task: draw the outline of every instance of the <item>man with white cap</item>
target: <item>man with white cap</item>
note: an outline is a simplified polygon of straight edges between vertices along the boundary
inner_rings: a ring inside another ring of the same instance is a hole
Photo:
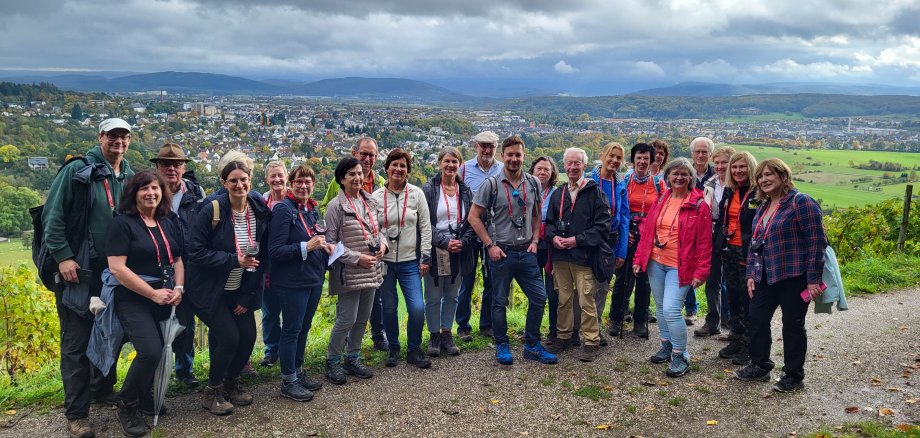
[[[65,415],[68,421],[67,431],[73,437],[94,437],[94,431],[88,419],[91,400],[113,404],[118,400],[112,390],[117,377],[114,367],[104,376],[89,363],[86,352],[93,325],[93,314],[77,302],[89,304],[90,296],[99,296],[102,287],[101,272],[107,267],[106,252],[106,235],[122,194],[124,184],[134,173],[124,158],[131,141],[131,125],[121,118],[111,118],[100,122],[98,134],[99,145],[88,151],[85,158],[73,159],[64,165],[52,183],[42,216],[45,245],[58,263],[57,286],[55,291],[56,305],[61,327],[61,369],[65,398]],[[85,223],[79,223],[78,218],[85,218]]]
[[[497,145],[500,139],[498,135],[492,131],[483,131],[472,138],[471,142],[476,151],[476,156],[465,162],[460,172],[460,177],[471,190],[474,197],[484,181],[490,177],[500,175],[504,167],[502,162],[495,161],[494,157]],[[472,340],[471,329],[469,322],[471,314],[471,302],[476,274],[475,268],[471,273],[464,276],[458,293],[458,305],[456,313],[456,320],[458,327],[458,337],[463,341],[468,342]],[[479,325],[480,334],[485,337],[491,338],[493,334],[491,320],[491,304],[492,300],[491,285],[488,279],[486,263],[482,263],[482,271],[484,280]],[[481,241],[475,251],[477,259],[481,253]]]

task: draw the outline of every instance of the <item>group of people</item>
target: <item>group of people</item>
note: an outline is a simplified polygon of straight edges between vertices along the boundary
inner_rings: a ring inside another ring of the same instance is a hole
[[[398,307],[401,294],[407,313],[405,362],[429,369],[432,356],[461,354],[456,341],[472,341],[470,321],[477,265],[484,273],[478,334],[493,338],[497,363],[510,366],[514,361],[505,315],[514,279],[527,298],[522,358],[553,365],[564,351],[580,346],[578,360],[593,361],[612,336],[623,336],[625,319],[632,318],[634,334],[648,339],[650,322],[658,322],[660,346],[649,361],[668,364],[665,374],[676,378],[690,371],[687,326],[682,307],[695,314],[695,288],[705,283],[709,314],[696,336],[714,336],[727,324],[731,341],[718,355],[740,365],[737,379],[767,381],[775,364],[770,359],[770,320],[778,305],[783,311],[784,368],[775,390],[791,391],[802,387],[806,342],[804,322],[808,299],[820,296],[825,238],[818,203],[794,188],[789,167],[776,158],[757,163],[753,156],[699,137],[690,144],[693,160],[670,157],[670,145],[660,140],[627,148],[618,143],[606,144],[594,169],[585,150],[569,147],[563,154],[564,183],[553,157],[536,157],[526,173],[526,149],[523,139],[481,132],[470,141],[477,154],[465,162],[459,149],[447,146],[437,154],[438,171],[421,188],[409,182],[414,157],[398,147],[387,154],[381,176],[374,171],[379,149],[374,139],[363,136],[337,165],[322,201],[313,199],[316,175],[306,164],[289,169],[275,161],[265,166],[268,193],[253,192],[253,161],[239,151],[229,151],[216,166],[222,187],[207,197],[185,165],[188,159],[177,144],[165,144],[153,160],[157,169],[134,173],[123,157],[131,142],[131,126],[122,119],[107,119],[99,125],[98,144],[83,160],[68,162],[54,180],[42,219],[46,245],[58,264],[60,283],[55,292],[62,331],[61,366],[69,433],[80,438],[94,435],[88,416],[91,399],[116,404],[118,419],[126,436],[146,434],[144,415],[155,414],[150,388],[165,345],[159,324],[175,312],[186,331],[175,340],[176,378],[190,386],[198,383],[191,372],[195,316],[208,327],[210,365],[201,405],[217,416],[254,402],[239,380],[257,341],[254,310],[261,308],[266,365],[280,363],[282,396],[306,402],[324,385],[303,370],[305,346],[325,283],[337,302],[327,350],[324,378],[334,384],[373,377],[373,371],[361,362],[361,344],[369,321],[374,348],[388,352],[385,366],[397,367],[402,353]],[[96,318],[105,313],[117,319],[137,352],[118,395],[112,392],[120,341],[103,352],[86,352]],[[75,295],[89,290],[88,309],[73,305]],[[549,337],[540,334],[547,298],[549,302]],[[614,277],[607,330],[603,318]],[[88,209],[86,221],[75,221],[77,209]],[[622,175],[626,154],[633,166]],[[425,326],[429,332],[428,345],[422,345]],[[656,314],[648,313],[653,296]]]

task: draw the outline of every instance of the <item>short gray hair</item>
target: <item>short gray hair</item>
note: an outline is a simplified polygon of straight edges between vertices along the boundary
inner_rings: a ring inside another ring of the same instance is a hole
[[[704,142],[708,150],[709,154],[712,154],[714,147],[714,142],[707,137],[698,137],[690,142],[690,148],[692,153],[693,145],[699,142]]]
[[[689,172],[691,177],[690,188],[694,187],[696,182],[697,174],[692,162],[687,157],[677,157],[667,163],[664,169],[663,168],[665,182],[670,188],[669,175],[672,171],[681,168],[686,168]]]
[[[588,157],[586,152],[584,149],[576,147],[570,147],[565,150],[563,156],[563,161],[565,160],[565,156],[571,153],[577,153],[581,155],[583,164],[587,165],[588,161]]]
[[[368,141],[373,142],[374,146],[379,149],[379,147],[376,140],[372,137],[367,136],[363,136],[358,138],[353,146],[352,151],[357,152],[363,142]]]

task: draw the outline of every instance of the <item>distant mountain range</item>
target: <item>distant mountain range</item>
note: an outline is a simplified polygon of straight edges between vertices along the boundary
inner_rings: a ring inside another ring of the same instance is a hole
[[[684,82],[668,87],[646,89],[634,92],[628,95],[651,96],[689,96],[710,97],[779,94],[830,94],[853,95],[903,95],[920,96],[920,87],[899,87],[871,84],[797,83],[738,84],[729,84],[694,82]]]
[[[59,73],[20,71],[0,73],[0,80],[21,83],[50,82],[62,89],[83,92],[136,92],[164,90],[172,94],[302,96],[395,101],[445,103],[477,103],[486,100],[563,95],[564,84],[541,84],[526,80],[514,81],[503,79],[443,79],[433,80],[437,85],[425,81],[397,78],[375,78],[349,77],[300,82],[288,79],[274,79],[256,80],[221,74],[193,72],[161,72],[140,74],[123,72]],[[920,87],[902,87],[868,84],[788,83],[749,84],[729,84],[694,82],[684,82],[672,86],[644,89],[625,96],[661,96],[714,97],[789,94],[888,95],[920,96]]]

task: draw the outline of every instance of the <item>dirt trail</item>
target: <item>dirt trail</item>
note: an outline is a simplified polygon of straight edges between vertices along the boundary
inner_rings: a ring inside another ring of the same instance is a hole
[[[655,342],[628,336],[604,348],[600,359],[588,365],[577,361],[574,353],[565,353],[557,366],[545,366],[523,360],[517,348],[513,367],[497,366],[491,350],[435,360],[431,370],[416,370],[402,362],[396,369],[376,368],[376,378],[340,386],[327,384],[310,403],[297,403],[280,397],[278,383],[268,383],[252,388],[256,403],[224,418],[213,417],[199,407],[197,394],[167,399],[169,411],[151,436],[261,437],[266,436],[419,436],[431,437],[540,436],[785,436],[791,432],[804,433],[847,422],[877,418],[880,407],[894,410],[893,423],[920,422],[920,404],[907,402],[920,398],[920,289],[849,300],[851,311],[808,316],[809,352],[805,390],[792,394],[773,393],[767,383],[742,383],[731,378],[732,365],[716,356],[723,343],[714,338],[702,340],[691,337],[690,350],[694,358],[694,371],[680,380],[664,377],[664,365],[651,365],[646,358],[655,351]],[[12,428],[0,429],[0,437],[66,436],[62,411],[56,410],[48,414],[27,416]],[[99,437],[122,436],[113,411],[99,408],[90,415]],[[774,321],[774,341],[779,335],[778,317]],[[774,355],[781,351],[781,342],[773,342]],[[859,407],[859,413],[846,413],[846,407]]]

